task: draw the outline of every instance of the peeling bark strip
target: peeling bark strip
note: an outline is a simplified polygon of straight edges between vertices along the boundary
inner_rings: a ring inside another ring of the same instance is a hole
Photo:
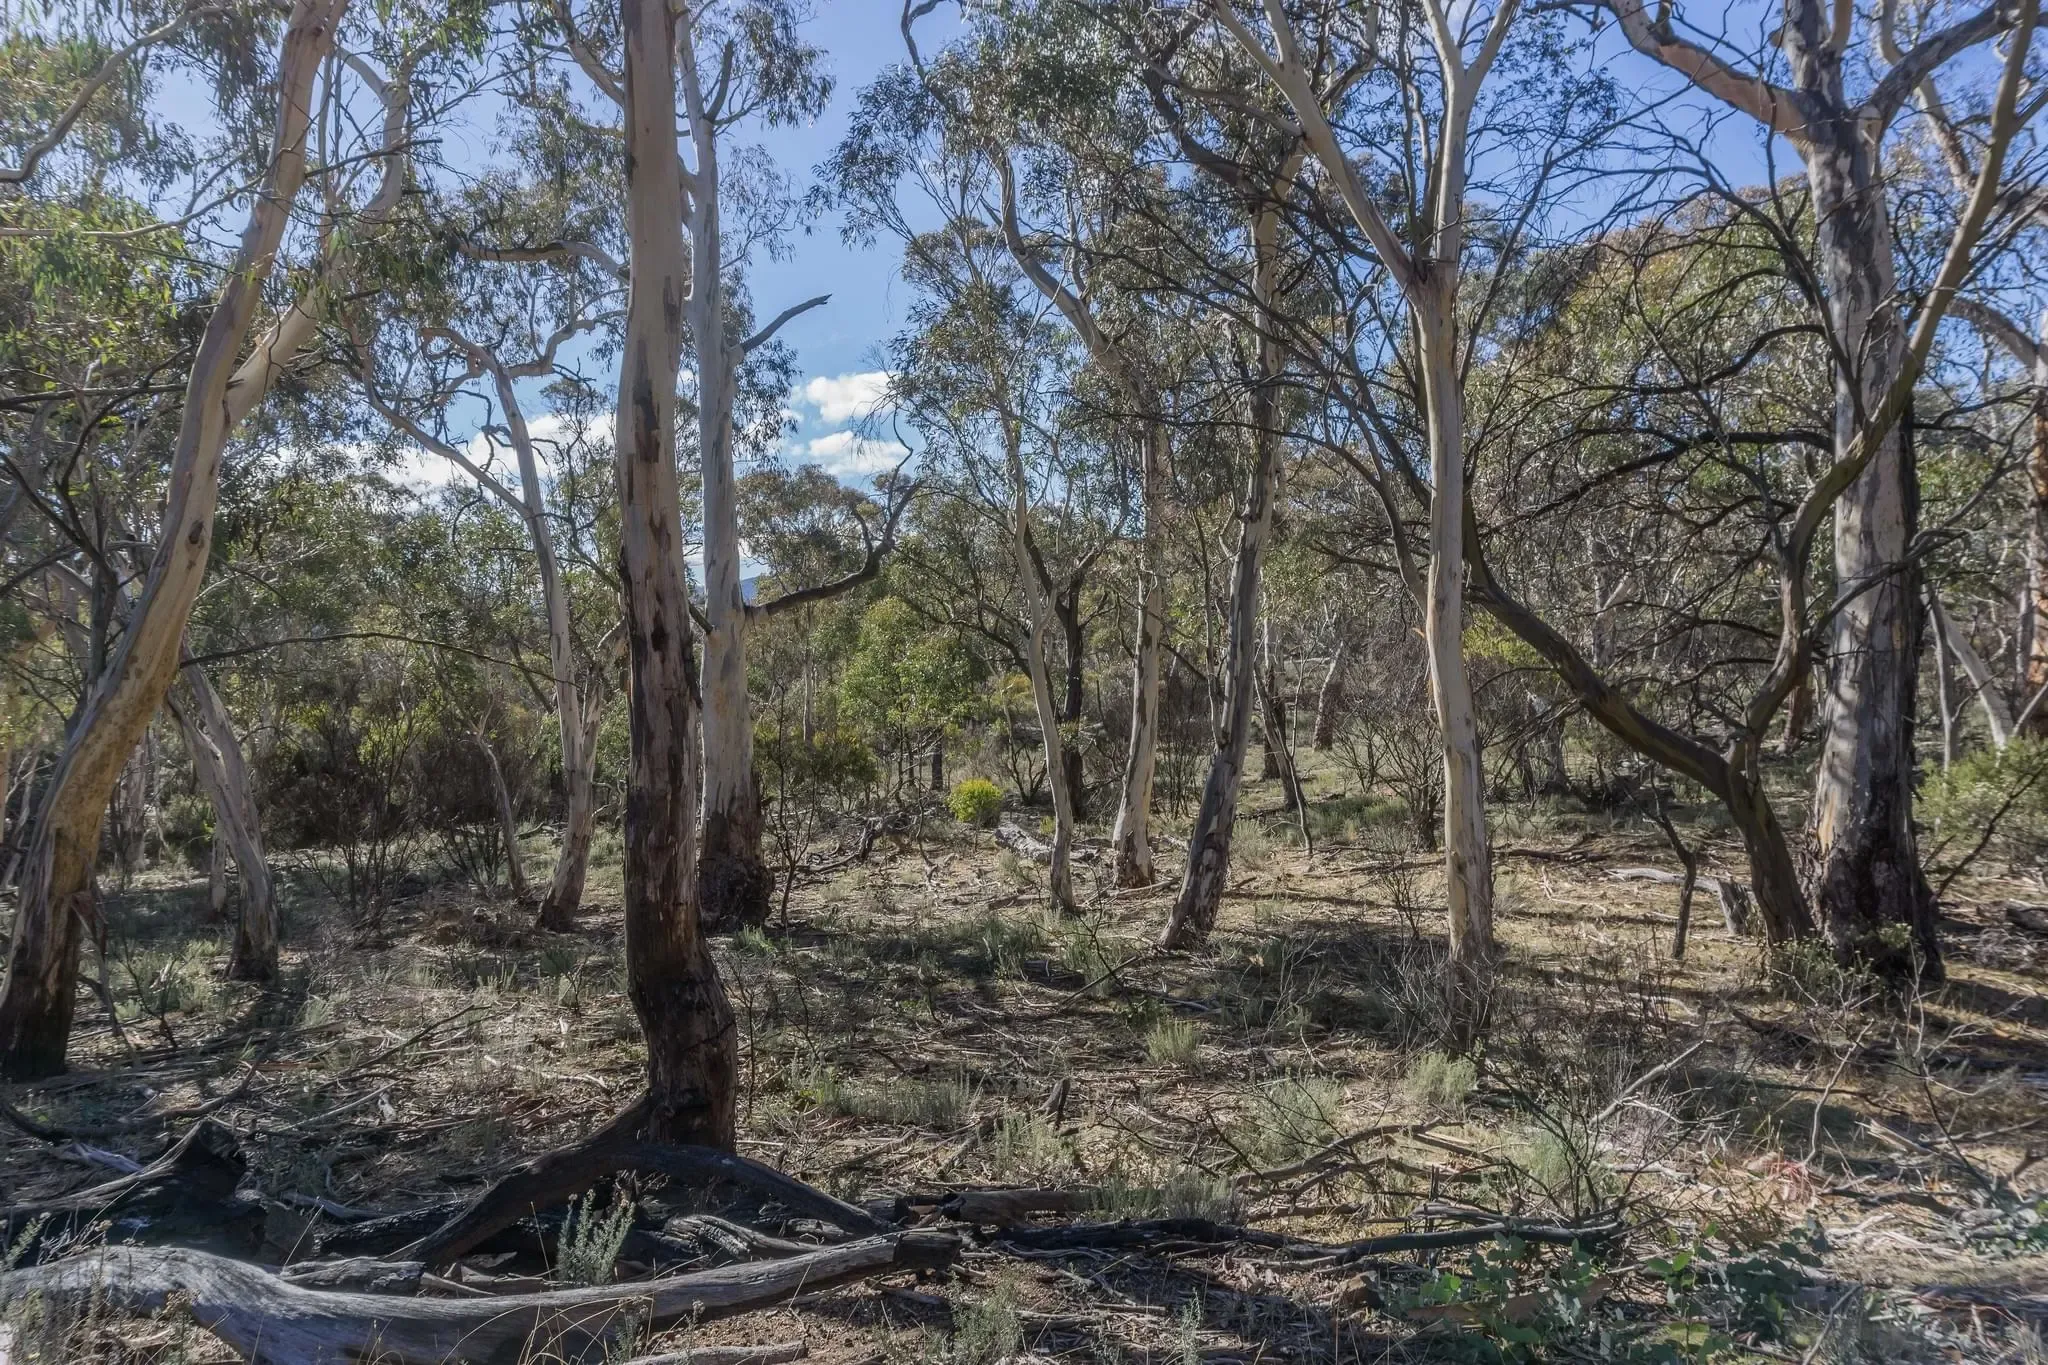
[[[621,563],[629,647],[631,752],[625,819],[624,905],[628,990],[646,1038],[648,1085],[643,1134],[653,1140],[695,1143],[730,1150],[735,1140],[736,1023],[700,930],[696,859],[699,749],[675,443],[676,392],[690,266],[677,207],[685,202],[676,145],[676,19],[664,0],[622,0],[628,236],[631,250],[629,300],[619,383],[616,450],[621,520]]]
[[[29,845],[4,989],[0,989],[0,1073],[17,1080],[61,1073],[73,1014],[81,927],[95,922],[90,877],[105,809],[120,771],[164,700],[178,667],[179,649],[207,564],[217,499],[221,453],[233,428],[299,348],[288,331],[309,304],[303,298],[241,368],[235,369],[304,176],[314,80],[329,55],[348,0],[296,0],[280,54],[278,118],[265,182],[255,194],[235,261],[194,356],[168,480],[162,534],[127,630],[92,691],[52,772]]]
[[[648,1282],[541,1293],[454,1299],[415,1298],[303,1288],[251,1265],[196,1251],[118,1247],[0,1277],[0,1299],[11,1304],[38,1295],[47,1312],[78,1313],[95,1301],[136,1316],[159,1313],[174,1297],[189,1303],[190,1318],[258,1365],[343,1365],[364,1360],[390,1365],[441,1365],[456,1360],[482,1365],[520,1365],[534,1361],[597,1362],[616,1357],[619,1343],[646,1329],[741,1314],[811,1292],[892,1272],[943,1268],[955,1259],[960,1243],[944,1233],[913,1232],[859,1241],[786,1259],[743,1264]]]

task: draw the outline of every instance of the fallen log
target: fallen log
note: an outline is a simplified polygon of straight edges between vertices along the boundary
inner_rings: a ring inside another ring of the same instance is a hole
[[[1077,1224],[1047,1228],[1010,1229],[998,1235],[997,1241],[1032,1250],[1105,1249],[1149,1249],[1242,1244],[1278,1251],[1287,1256],[1330,1264],[1346,1264],[1370,1257],[1409,1251],[1456,1248],[1509,1238],[1555,1245],[1610,1241],[1623,1230],[1619,1223],[1578,1226],[1547,1225],[1505,1219],[1465,1228],[1400,1233],[1335,1244],[1308,1241],[1258,1229],[1201,1218],[1160,1218]]]
[[[254,1254],[262,1244],[265,1211],[261,1201],[236,1194],[247,1165],[231,1132],[209,1118],[195,1125],[157,1159],[136,1172],[52,1200],[0,1207],[0,1244],[14,1252],[17,1264],[29,1264],[61,1252],[85,1230],[104,1221],[110,1240],[193,1246],[233,1254]]]
[[[943,1268],[955,1260],[960,1244],[945,1234],[914,1231],[857,1241],[782,1260],[750,1263],[635,1284],[474,1298],[409,1298],[304,1288],[250,1264],[187,1249],[116,1247],[0,1276],[0,1307],[38,1295],[45,1312],[83,1312],[91,1303],[129,1314],[157,1314],[175,1297],[188,1306],[192,1319],[257,1365],[341,1365],[374,1359],[384,1365],[516,1365],[531,1361],[594,1362],[616,1355],[623,1338],[685,1320],[700,1321],[743,1313],[831,1287],[894,1272]]]
[[[809,1349],[800,1341],[754,1346],[707,1346],[636,1357],[623,1365],[780,1365],[806,1357]]]

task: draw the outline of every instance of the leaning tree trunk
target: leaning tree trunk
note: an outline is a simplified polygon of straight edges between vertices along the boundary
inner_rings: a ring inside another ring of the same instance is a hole
[[[1139,623],[1133,665],[1133,694],[1131,728],[1118,809],[1112,835],[1113,881],[1123,888],[1152,885],[1155,875],[1149,839],[1150,812],[1156,769],[1160,692],[1160,664],[1166,625],[1166,589],[1160,520],[1168,437],[1165,423],[1154,421],[1146,427],[1141,478],[1144,525],[1139,558]]]
[[[622,0],[628,234],[631,262],[616,423],[621,549],[630,668],[631,751],[625,821],[624,909],[628,992],[647,1039],[647,1138],[732,1149],[735,1135],[736,1023],[700,928],[696,875],[698,744],[675,442],[676,390],[682,351],[683,306],[692,275],[678,210],[684,201],[675,131],[677,22],[665,0]]]
[[[1047,783],[1054,809],[1054,836],[1048,874],[1048,888],[1054,906],[1061,914],[1079,911],[1072,888],[1071,861],[1075,816],[1064,739],[1052,692],[1047,643],[1052,624],[1052,612],[1031,551],[1028,486],[1022,463],[1020,422],[1006,413],[1003,420],[1007,467],[1011,486],[1010,537],[1014,564],[1026,609],[1026,627],[1022,651],[1042,737]]]
[[[1182,949],[1200,946],[1213,930],[1227,881],[1238,794],[1241,787],[1256,693],[1257,625],[1263,555],[1270,536],[1277,493],[1280,453],[1276,409],[1281,359],[1272,321],[1278,286],[1278,206],[1268,201],[1256,210],[1253,221],[1255,319],[1258,369],[1249,399],[1253,463],[1240,516],[1240,529],[1228,617],[1224,667],[1225,698],[1202,797],[1191,832],[1181,888],[1161,939],[1163,948]]]
[[[186,664],[181,671],[183,697],[176,691],[171,692],[172,710],[181,727],[198,776],[214,811],[217,836],[223,840],[239,872],[243,904],[237,920],[228,973],[232,979],[273,980],[278,972],[281,932],[272,874],[268,868],[252,778],[233,724],[218,694],[197,664]]]
[[[1445,778],[1444,838],[1450,931],[1450,1004],[1453,1036],[1465,1042],[1483,1025],[1494,957],[1491,862],[1484,806],[1484,786],[1475,712],[1463,654],[1465,488],[1462,390],[1457,356],[1453,283],[1438,285],[1435,304],[1419,300],[1415,308],[1429,426],[1432,479],[1429,564],[1424,626],[1430,679],[1442,737]]]
[[[1942,975],[1933,896],[1920,866],[1912,815],[1914,776],[1913,721],[1921,632],[1916,573],[1907,559],[1918,516],[1918,486],[1906,423],[1896,423],[1835,507],[1835,571],[1837,584],[1862,588],[1833,619],[1822,727],[1824,736],[1811,819],[1806,881],[1821,923],[1839,959],[1865,961],[1889,975]],[[1811,148],[1807,155],[1831,328],[1846,365],[1837,362],[1835,439],[1838,457],[1856,440],[1860,414],[1875,411],[1906,363],[1892,265],[1892,244],[1881,185],[1860,133],[1845,129],[1840,146]],[[1889,938],[1890,926],[1906,926],[1911,944]]]
[[[101,932],[90,879],[107,801],[125,762],[161,705],[178,667],[180,645],[210,552],[222,450],[232,429],[230,383],[304,174],[313,81],[329,54],[347,0],[296,0],[280,59],[278,120],[266,179],[255,195],[236,259],[195,353],[169,476],[160,538],[130,623],[81,710],[41,802],[26,861],[4,989],[0,989],[0,1073],[12,1079],[38,1078],[62,1072],[75,1001],[80,931]],[[261,348],[251,359],[266,388],[275,368]]]
[[[1343,703],[1343,669],[1350,643],[1341,639],[1336,645],[1323,681],[1318,690],[1316,714],[1312,732],[1312,749],[1316,752],[1327,752],[1334,744],[1338,715]]]
[[[1937,658],[1943,650],[1954,657],[1976,692],[1994,749],[2003,750],[2011,741],[2015,728],[2010,707],[1992,675],[1991,669],[1964,632],[1958,629],[1941,602],[1936,587],[1931,582],[1926,585],[1926,603],[1934,630]],[[1944,729],[1949,732],[1948,713],[1944,709]],[[1947,703],[1945,698],[1939,703],[1946,709]]]

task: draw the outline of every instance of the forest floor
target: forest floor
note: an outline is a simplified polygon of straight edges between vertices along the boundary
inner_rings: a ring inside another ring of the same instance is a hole
[[[1335,799],[1317,804],[1312,854],[1286,817],[1242,819],[1223,922],[1201,953],[1155,951],[1173,888],[1092,894],[1081,918],[1049,916],[1038,867],[940,815],[791,897],[785,917],[716,946],[740,1025],[741,1152],[857,1202],[909,1196],[895,1211],[945,1224],[934,1205],[951,1190],[1024,1187],[1078,1192],[1066,1211],[1025,1219],[1026,1227],[1160,1216],[1201,1217],[1330,1244],[1404,1230],[1473,1227],[1503,1214],[1553,1226],[1623,1220],[1624,1231],[1587,1249],[1506,1240],[1449,1250],[1334,1257],[1157,1234],[1150,1245],[1055,1249],[984,1226],[952,1279],[872,1281],[664,1337],[659,1345],[803,1341],[818,1363],[1059,1357],[1095,1361],[1490,1359],[2048,1360],[2048,936],[2007,917],[2006,901],[2045,898],[2037,886],[1966,877],[1950,892],[1948,983],[1905,1006],[1806,954],[1767,966],[1760,941],[1732,938],[1703,892],[1683,963],[1671,957],[1676,888],[1610,876],[1619,867],[1676,865],[1653,825],[1555,803],[1504,810],[1496,823],[1502,976],[1478,1067],[1446,1058],[1438,1032],[1443,918],[1433,860],[1369,810]],[[204,919],[204,880],[151,874],[108,900],[112,937],[103,968],[122,1028],[82,996],[73,1075],[11,1096],[41,1120],[78,1129],[236,1092],[222,1110],[270,1207],[270,1256],[303,1255],[330,1221],[311,1202],[384,1212],[471,1192],[527,1156],[586,1134],[633,1099],[642,1078],[636,1024],[624,996],[616,846],[598,865],[577,933],[537,934],[529,907],[446,882],[399,901],[370,938],[288,857],[286,976],[269,992],[221,980],[226,935]],[[105,1180],[109,1150],[146,1161],[165,1141],[160,1129],[60,1145],[4,1130],[0,1185],[16,1203]],[[220,1344],[169,1321],[99,1327],[71,1359],[234,1359]],[[1701,820],[1707,872],[1734,867],[1734,843]],[[1278,788],[1260,783],[1241,808],[1271,812]]]

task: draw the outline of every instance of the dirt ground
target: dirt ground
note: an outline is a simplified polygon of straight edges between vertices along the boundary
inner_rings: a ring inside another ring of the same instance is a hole
[[[1033,1225],[1169,1216],[1208,1219],[1322,1243],[1520,1218],[1554,1226],[1622,1220],[1623,1232],[1576,1249],[1510,1240],[1451,1250],[1345,1257],[1169,1236],[1148,1246],[1054,1249],[977,1227],[955,1278],[876,1280],[639,1344],[639,1348],[802,1341],[817,1362],[1044,1357],[1109,1361],[1476,1359],[2047,1360],[2048,937],[2009,918],[2007,900],[2048,899],[2037,886],[1967,878],[1950,893],[1949,982],[1907,1006],[1811,954],[1767,964],[1760,940],[1731,937],[1710,894],[1698,896],[1686,959],[1672,960],[1676,888],[1612,876],[1617,868],[1675,866],[1653,825],[1560,802],[1498,812],[1498,926],[1506,958],[1477,1067],[1440,1050],[1442,911],[1432,859],[1372,811],[1333,798],[1315,807],[1313,852],[1279,814],[1241,820],[1231,891],[1213,943],[1196,955],[1154,950],[1174,887],[1095,893],[1078,920],[1049,915],[1037,866],[940,814],[791,897],[786,917],[716,946],[741,1027],[741,1152],[838,1194],[950,1227],[934,1206],[949,1191],[988,1187],[1081,1191],[1072,1207]],[[616,845],[601,853],[577,933],[538,934],[529,907],[445,883],[398,902],[371,942],[326,899],[311,857],[285,856],[287,971],[271,992],[220,980],[227,943],[195,878],[154,873],[107,897],[113,933],[101,971],[121,1023],[82,1003],[72,1076],[11,1094],[20,1110],[81,1133],[218,1098],[270,1209],[273,1255],[307,1255],[335,1219],[465,1195],[532,1154],[581,1137],[633,1099],[641,1077],[636,1025],[624,995]],[[0,1134],[0,1183],[12,1203],[108,1179],[108,1152],[149,1160],[166,1134],[146,1129],[62,1143]],[[168,1317],[96,1328],[72,1358],[232,1360],[225,1348]],[[1701,819],[1706,872],[1736,867],[1734,843]],[[1242,809],[1273,811],[1279,792],[1260,785]]]

